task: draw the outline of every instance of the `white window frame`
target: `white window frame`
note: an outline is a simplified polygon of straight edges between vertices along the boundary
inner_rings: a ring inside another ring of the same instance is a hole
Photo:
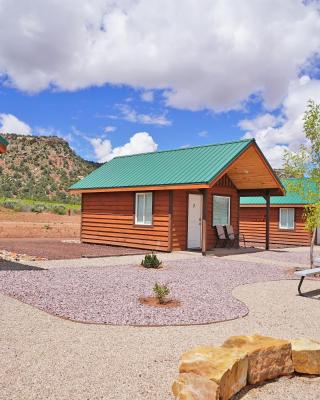
[[[137,192],[135,195],[135,225],[144,225],[151,226],[153,223],[153,193],[151,192]],[[146,222],[145,207],[145,203],[146,195],[151,195],[151,220],[150,222]],[[138,223],[138,218],[137,220],[138,214],[138,197],[141,197],[139,196],[144,197],[143,222],[139,221]]]
[[[281,207],[279,210],[279,229],[286,230],[294,230],[295,228],[295,208]],[[288,210],[293,210],[293,226],[291,227],[288,226],[288,223],[286,226],[282,226],[281,223],[281,216],[282,212],[286,212],[287,214],[287,222],[289,222],[288,219],[288,214],[289,216]]]
[[[213,209],[212,216],[212,224],[213,226],[217,225],[221,225],[219,224],[215,224],[214,219],[215,214],[214,209],[214,199],[215,197],[224,198],[228,199],[228,223],[224,225],[231,225],[231,198],[230,196],[214,195],[212,197],[212,211]]]

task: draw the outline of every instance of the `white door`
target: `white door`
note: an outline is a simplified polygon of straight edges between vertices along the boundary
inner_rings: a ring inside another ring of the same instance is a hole
[[[188,209],[188,248],[193,249],[197,248],[201,248],[202,224],[202,195],[198,194],[189,194]]]

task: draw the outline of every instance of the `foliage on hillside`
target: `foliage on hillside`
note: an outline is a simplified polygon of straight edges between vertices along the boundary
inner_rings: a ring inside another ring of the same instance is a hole
[[[8,134],[4,136],[9,142],[6,153],[0,156],[0,193],[1,197],[15,198],[23,198],[48,201],[53,201],[65,203],[78,203],[80,197],[68,194],[67,190],[69,186],[89,173],[96,168],[98,164],[84,160],[74,152],[66,141],[55,136],[29,136],[12,134]]]

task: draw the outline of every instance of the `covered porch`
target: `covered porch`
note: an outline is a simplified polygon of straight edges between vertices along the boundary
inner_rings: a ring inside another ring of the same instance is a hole
[[[240,204],[240,197],[262,196],[266,201],[265,240],[265,249],[270,250],[270,196],[284,196],[285,190],[268,162],[258,147],[253,144],[249,149],[232,162],[223,173],[222,176],[218,176],[210,185],[210,187],[201,189],[203,201],[201,221],[202,232],[201,233],[201,251],[204,256],[211,250],[208,244],[208,226],[212,225],[211,217],[209,212],[212,206],[211,194],[215,187],[222,177],[227,177],[233,184],[237,192],[237,213],[236,226],[232,226],[239,235],[239,230],[240,220],[239,216]],[[214,221],[215,211],[213,207],[212,212],[212,220]],[[230,216],[226,220],[229,224],[231,220]],[[229,209],[229,213],[232,213],[232,209]]]

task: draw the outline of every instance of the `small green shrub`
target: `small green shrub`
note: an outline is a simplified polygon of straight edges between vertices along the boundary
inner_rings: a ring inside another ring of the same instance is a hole
[[[18,202],[17,202],[14,207],[14,209],[13,207],[14,211],[18,212],[22,212],[24,207],[23,204],[22,204]]]
[[[2,206],[9,209],[14,209],[16,207],[17,203],[18,202],[12,201],[4,201],[3,203],[2,201]]]
[[[47,209],[47,207],[43,204],[36,204],[32,206],[31,211],[32,212],[37,213],[41,213],[46,211]]]
[[[170,292],[170,291],[169,287],[165,284],[163,284],[155,283],[154,288],[153,286],[153,291],[160,304],[163,304],[165,301],[166,296],[168,296]]]
[[[160,267],[162,263],[158,258],[157,255],[152,253],[153,254],[149,254],[145,255],[145,257],[140,264],[146,268],[156,268],[154,269],[160,268]]]
[[[62,206],[55,206],[52,208],[52,212],[59,215],[66,215],[67,211],[65,207],[61,205]]]

